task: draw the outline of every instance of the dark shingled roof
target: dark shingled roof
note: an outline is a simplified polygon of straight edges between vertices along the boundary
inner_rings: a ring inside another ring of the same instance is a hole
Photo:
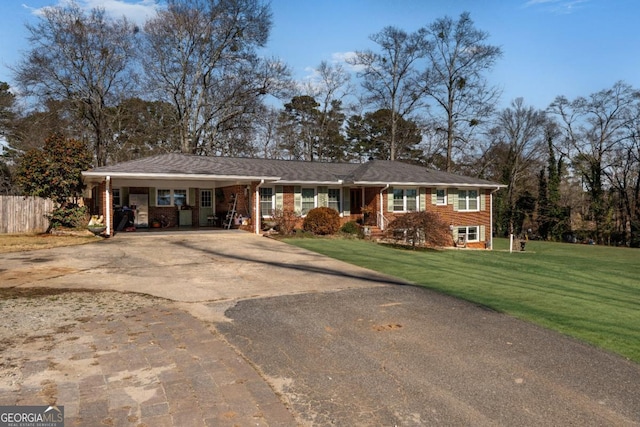
[[[396,161],[373,160],[363,164],[316,162],[248,158],[212,157],[170,153],[121,163],[111,166],[98,167],[85,172],[85,177],[98,177],[107,175],[133,178],[137,176],[170,178],[172,176],[190,176],[210,179],[235,177],[239,179],[259,179],[284,183],[352,183],[360,185],[386,184],[459,185],[467,186],[498,187],[502,185],[485,180],[447,173]]]

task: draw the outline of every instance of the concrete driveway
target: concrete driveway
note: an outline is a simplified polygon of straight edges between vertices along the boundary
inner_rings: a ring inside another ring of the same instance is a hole
[[[167,299],[164,303],[116,318],[97,319],[88,323],[75,341],[81,346],[71,354],[62,350],[54,364],[65,365],[65,358],[92,357],[96,365],[83,365],[91,374],[74,389],[69,378],[54,377],[72,390],[58,404],[67,404],[75,425],[95,425],[109,419],[112,425],[366,425],[640,425],[640,366],[549,331],[352,266],[269,239],[238,231],[201,233],[124,233],[95,245],[1,255],[0,286],[53,287],[139,292]],[[51,374],[44,362],[32,375],[39,380]],[[0,403],[10,401],[11,393],[0,393]],[[81,398],[91,393],[100,397],[97,402]],[[125,360],[142,360],[140,365],[127,364]]]
[[[4,286],[38,286],[95,289],[140,292],[174,301],[191,303],[246,299],[296,293],[319,292],[366,286],[379,285],[388,280],[395,280],[370,271],[333,260],[274,240],[237,230],[199,232],[152,232],[122,233],[110,239],[86,246],[65,247],[26,253],[1,254],[0,283]]]

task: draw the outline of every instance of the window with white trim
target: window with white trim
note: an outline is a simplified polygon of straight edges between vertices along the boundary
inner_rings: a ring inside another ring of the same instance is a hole
[[[200,207],[205,208],[211,208],[213,205],[213,192],[210,190],[201,190],[200,193]]]
[[[113,188],[112,191],[112,204],[115,206],[121,206],[121,189],[119,188]]]
[[[187,204],[187,190],[181,189],[175,189],[173,193],[173,204],[176,206],[186,206]]]
[[[334,209],[339,212],[340,212],[340,196],[341,190],[338,188],[329,188],[328,191],[328,207]]]
[[[446,190],[444,189],[436,189],[436,205],[446,205],[447,203],[447,197]]]
[[[463,227],[458,227],[458,237],[466,236],[466,242],[478,242],[479,240],[479,226],[461,226]]]
[[[458,190],[458,211],[479,211],[479,191],[476,189],[471,189],[469,190]]]
[[[160,206],[171,206],[171,190],[167,189],[158,189],[157,192],[157,205]]]
[[[416,189],[393,188],[393,212],[404,212],[417,211],[418,205],[418,193]]]
[[[302,188],[301,191],[302,207],[301,205],[302,210],[301,215],[305,215],[312,209],[316,207],[316,200],[315,195],[316,193],[315,188]]]
[[[187,189],[156,189],[156,206],[183,206],[187,205]]]
[[[271,217],[275,208],[275,193],[273,188],[269,187],[260,187],[260,215],[263,217]]]

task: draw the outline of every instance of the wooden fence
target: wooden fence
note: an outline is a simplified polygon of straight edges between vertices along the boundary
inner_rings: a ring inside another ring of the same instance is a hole
[[[52,200],[36,197],[14,196],[0,196],[0,234],[37,233],[46,231],[49,226],[49,221],[46,216],[53,210],[54,204]]]

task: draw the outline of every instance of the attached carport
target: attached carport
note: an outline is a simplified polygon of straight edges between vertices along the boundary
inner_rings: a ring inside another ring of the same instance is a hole
[[[125,195],[122,189],[135,189],[143,194],[147,194],[147,206],[151,211],[155,207],[158,197],[156,193],[157,189],[168,189],[173,203],[175,189],[183,189],[187,192],[185,196],[188,202],[197,212],[193,214],[196,218],[220,214],[216,210],[216,194],[218,190],[228,189],[242,199],[250,209],[250,216],[255,219],[252,223],[254,233],[259,234],[261,229],[260,216],[258,211],[260,198],[259,189],[266,182],[278,181],[279,177],[271,176],[256,176],[196,173],[176,173],[172,172],[154,173],[144,173],[91,170],[83,172],[83,180],[87,187],[87,193],[86,197],[92,199],[92,211],[99,215],[103,215],[106,226],[105,235],[113,236],[117,225],[114,221],[116,216],[114,205],[130,205],[129,196],[134,193],[128,191],[124,201]],[[210,206],[206,207],[202,206],[203,198],[203,191],[211,192]],[[137,215],[141,213],[140,206],[136,205]],[[204,209],[211,209],[211,213],[203,212]],[[171,208],[175,204],[171,203],[166,207]]]

